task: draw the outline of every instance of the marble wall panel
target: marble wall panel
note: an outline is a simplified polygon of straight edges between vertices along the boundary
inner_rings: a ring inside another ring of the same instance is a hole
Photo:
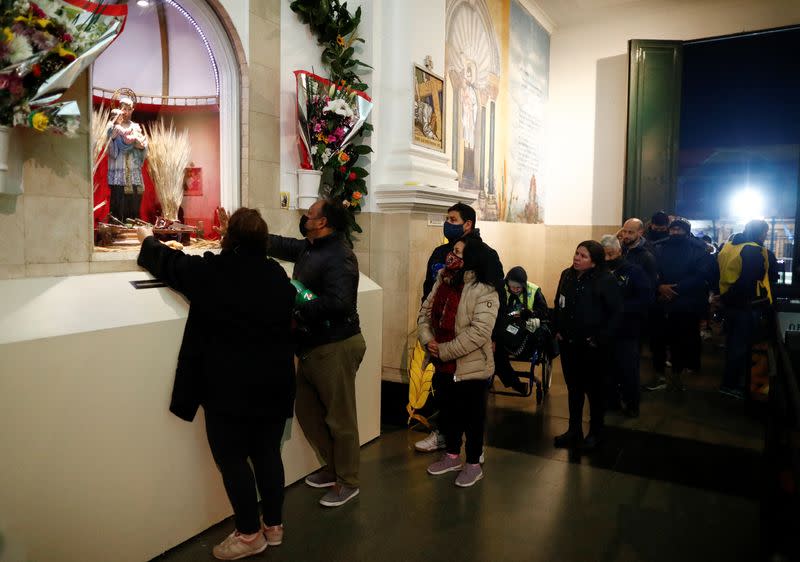
[[[254,208],[275,209],[280,209],[280,182],[281,178],[280,167],[278,164],[256,160],[250,160],[249,165],[249,183],[248,196],[246,201],[242,205]]]
[[[24,196],[0,196],[0,242],[0,265],[6,266],[15,265],[23,265],[25,261],[24,249],[25,243],[24,218]]]
[[[73,138],[68,138],[52,134],[43,134],[30,129],[25,129],[20,136],[23,142],[25,158],[23,166],[23,186],[26,194],[89,199],[92,192],[90,178],[89,138],[87,134],[80,134]]]
[[[25,264],[50,264],[68,262],[88,262],[90,255],[90,242],[91,218],[87,200],[59,197],[25,196],[24,211],[25,237]]]
[[[279,118],[261,113],[250,111],[250,117],[249,154],[251,159],[280,165],[280,127]],[[259,179],[251,176],[248,180],[252,183]]]
[[[26,269],[24,264],[18,264],[10,265],[0,264],[0,279],[11,279],[22,278],[26,276]]]
[[[273,67],[280,56],[280,24],[279,19],[273,20],[251,15],[250,22],[250,64],[261,64]]]
[[[270,65],[253,62],[249,65],[250,81],[250,110],[252,111],[280,117],[280,67],[277,60],[273,60]]]
[[[72,275],[84,275],[90,273],[90,264],[86,261],[81,262],[47,263],[27,263],[25,273],[27,277],[60,277]],[[122,271],[126,271],[134,268],[129,267]]]
[[[278,23],[280,22],[281,0],[258,0],[256,1],[250,2],[250,14]]]

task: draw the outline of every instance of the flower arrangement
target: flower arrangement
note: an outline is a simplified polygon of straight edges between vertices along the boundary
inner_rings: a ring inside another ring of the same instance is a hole
[[[96,4],[74,0],[0,0],[0,125],[30,127],[40,131],[49,131],[70,135],[77,131],[80,115],[74,102],[53,104],[75,79],[120,33],[127,8],[123,5],[104,5],[102,0]]]
[[[289,7],[309,26],[323,48],[322,61],[331,73],[329,80],[304,71],[295,72],[298,79],[298,114],[300,129],[302,167],[322,170],[321,194],[339,199],[351,212],[351,230],[361,232],[354,215],[360,211],[368,191],[365,179],[369,172],[364,167],[356,165],[360,157],[370,154],[373,150],[363,142],[363,137],[374,129],[366,121],[373,102],[365,93],[368,87],[356,72],[361,67],[371,68],[355,57],[355,44],[364,42],[357,32],[361,16],[360,7],[352,15],[339,0],[293,0]],[[304,76],[307,86],[301,83],[300,76]],[[308,86],[314,91],[302,93]],[[303,124],[303,111],[307,117]]]

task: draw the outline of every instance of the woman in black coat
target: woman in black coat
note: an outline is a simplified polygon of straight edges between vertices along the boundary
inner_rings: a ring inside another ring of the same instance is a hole
[[[192,421],[200,404],[204,408],[208,441],[213,457],[221,472],[224,484],[235,515],[236,530],[212,551],[216,558],[230,560],[261,552],[270,544],[280,544],[283,532],[281,515],[284,490],[284,473],[280,448],[286,419],[292,416],[295,388],[291,315],[296,292],[283,268],[276,262],[266,257],[268,227],[257,210],[242,208],[231,215],[220,255],[190,256],[166,246],[154,238],[150,229],[140,228],[138,234],[142,244],[138,264],[182,294],[191,302],[178,360],[170,410],[183,420]],[[263,523],[259,518],[256,484],[262,497]]]
[[[605,257],[603,248],[598,242],[590,240],[579,243],[573,258],[573,265],[562,272],[555,300],[554,329],[560,343],[562,368],[568,390],[569,412],[569,430],[555,438],[555,447],[582,447],[586,449],[594,449],[602,437],[605,394],[605,385],[612,364],[611,345],[618,329],[623,309],[622,297],[614,278],[604,267]],[[590,431],[584,441],[582,423],[584,395],[588,396],[590,408]]]

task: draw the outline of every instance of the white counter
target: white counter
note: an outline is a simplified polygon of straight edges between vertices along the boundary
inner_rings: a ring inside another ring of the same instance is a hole
[[[175,364],[189,305],[181,296],[166,288],[135,290],[129,281],[150,278],[144,271],[55,278],[0,280],[0,526],[8,560],[116,562],[148,560],[232,514],[219,475],[208,450],[201,411],[191,425],[168,413]],[[361,444],[379,436],[382,289],[362,274],[357,304],[368,349],[357,378],[357,401]],[[287,485],[303,477],[320,466],[294,419],[287,427],[283,449]]]

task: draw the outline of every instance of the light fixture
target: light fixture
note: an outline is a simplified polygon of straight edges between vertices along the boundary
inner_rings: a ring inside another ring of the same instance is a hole
[[[137,0],[137,5],[140,7],[144,8],[149,7],[150,3],[149,0]]]
[[[751,220],[749,219],[763,218],[765,209],[765,200],[761,191],[750,186],[747,186],[735,192],[730,201],[730,210],[732,218]]]

